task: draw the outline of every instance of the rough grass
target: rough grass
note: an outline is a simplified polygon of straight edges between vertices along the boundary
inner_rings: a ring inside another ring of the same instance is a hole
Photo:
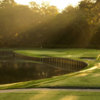
[[[6,93],[0,93],[0,100],[100,100],[100,92],[86,92],[76,91],[78,92],[72,91],[59,91],[61,90],[53,91],[46,90],[42,90],[40,91],[36,91],[24,92],[20,92]]]
[[[69,74],[67,74],[63,75],[50,78],[39,80],[34,80],[26,82],[21,82],[12,84],[0,85],[0,89],[18,88],[27,88],[44,87],[95,87],[100,88],[100,66],[99,61],[83,60],[84,61],[88,63],[90,65],[87,68],[87,69],[82,70],[82,71]],[[48,50],[16,50],[15,52],[23,54],[29,56],[35,56],[40,57],[45,55],[45,56],[62,57],[66,57],[64,58],[68,57],[73,59],[77,59],[80,60],[80,57],[96,57],[100,54],[100,50],[90,49],[61,49],[55,50],[57,49],[50,50],[50,49]]]

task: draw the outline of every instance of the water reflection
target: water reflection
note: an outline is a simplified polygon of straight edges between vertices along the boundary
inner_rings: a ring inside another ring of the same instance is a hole
[[[18,82],[22,81],[26,81],[30,80],[39,79],[46,78],[59,75],[67,73],[67,71],[60,68],[57,68],[56,66],[56,68],[53,66],[45,64],[41,64],[29,62],[22,61],[24,62],[12,61],[0,61],[0,84],[7,83]]]
[[[78,71],[85,67],[88,64],[83,63],[83,62],[71,60],[66,58],[67,59],[63,58],[43,58],[29,57],[17,54],[14,53],[14,52],[6,50],[2,50],[4,51],[0,51],[0,84],[10,83],[19,82],[25,81],[34,80],[40,79],[47,78],[54,76],[56,76],[69,73],[72,72]],[[42,63],[35,63],[38,62],[37,61]],[[36,61],[34,64],[33,61]]]

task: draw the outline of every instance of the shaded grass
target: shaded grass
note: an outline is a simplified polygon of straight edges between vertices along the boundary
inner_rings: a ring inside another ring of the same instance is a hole
[[[23,92],[8,93],[0,93],[0,100],[99,100],[100,98],[100,92],[88,92],[76,91],[78,92],[72,91],[65,91],[55,90],[57,91],[42,90],[41,91],[37,90],[38,91]]]

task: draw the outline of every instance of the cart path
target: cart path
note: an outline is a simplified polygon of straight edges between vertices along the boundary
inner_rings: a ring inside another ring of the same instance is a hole
[[[100,89],[68,89],[64,88],[66,89],[62,89],[56,88],[57,89],[44,88],[32,88],[30,89],[12,89],[4,90],[0,90],[0,93],[12,93],[21,92],[25,92],[38,91],[44,90],[44,91],[48,90],[46,91],[74,91],[78,92],[78,91],[82,92],[86,92],[84,91],[89,92],[100,92]]]

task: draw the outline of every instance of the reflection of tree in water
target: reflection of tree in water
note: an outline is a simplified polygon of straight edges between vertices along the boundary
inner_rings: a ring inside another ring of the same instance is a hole
[[[13,82],[26,81],[36,79],[46,78],[57,75],[61,74],[61,72],[60,74],[61,70],[57,71],[59,69],[50,66],[48,65],[34,63],[28,62],[9,62],[5,61],[7,62],[0,62],[0,81],[1,85],[3,83],[9,83]],[[63,71],[62,72],[63,74]]]

